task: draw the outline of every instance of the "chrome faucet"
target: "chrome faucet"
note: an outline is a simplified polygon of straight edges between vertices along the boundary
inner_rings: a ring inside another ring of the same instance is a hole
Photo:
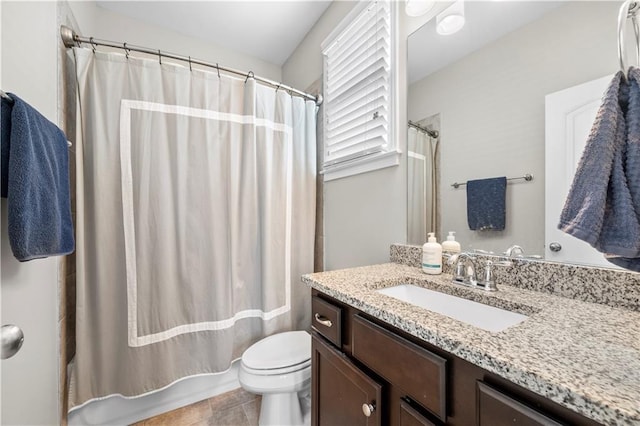
[[[473,286],[477,286],[477,279],[476,266],[472,254],[466,253],[463,252],[452,256],[449,259],[449,264],[454,264],[454,270],[453,281],[455,282]]]
[[[483,272],[481,281],[477,277],[477,268],[474,254],[466,253],[461,253],[450,256],[448,260],[449,265],[454,265],[453,282],[473,287],[480,287],[487,291],[497,291],[497,287],[493,275],[493,266],[512,266],[511,262],[507,260],[493,261],[495,260],[487,260]]]
[[[543,257],[539,255],[525,255],[524,250],[523,248],[517,245],[513,245],[508,248],[506,252],[503,253],[506,257],[513,258],[539,259]]]
[[[508,248],[504,254],[505,256],[510,257],[515,257],[520,256],[521,258],[524,254],[523,248],[518,245],[513,245]]]

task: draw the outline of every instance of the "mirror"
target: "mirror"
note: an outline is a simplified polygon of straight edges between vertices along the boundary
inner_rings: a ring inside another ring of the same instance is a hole
[[[553,240],[545,242],[545,207],[549,198],[564,200],[572,180],[572,161],[577,163],[582,151],[570,153],[555,175],[549,175],[551,166],[545,166],[545,146],[549,106],[544,102],[556,102],[554,96],[546,96],[599,79],[605,84],[579,118],[586,139],[604,89],[617,69],[617,16],[620,3],[603,1],[539,2],[517,1],[466,1],[465,6],[466,25],[457,34],[437,35],[434,17],[408,37],[408,119],[416,125],[408,126],[408,244],[424,244],[427,232],[435,231],[439,241],[453,230],[464,251],[480,249],[502,254],[512,245],[521,245],[526,255],[543,255],[546,259],[578,263],[597,264],[602,256],[596,252],[596,261],[582,256],[577,249],[567,259],[546,248]],[[470,230],[467,218],[467,181],[502,176],[517,179],[507,181],[504,230]],[[546,226],[555,231],[560,210],[551,213]],[[521,178],[528,174],[533,176],[531,182]],[[438,133],[435,137],[419,128]],[[559,235],[558,244],[565,244]],[[586,243],[576,241],[592,250]],[[601,265],[613,266],[605,261]]]

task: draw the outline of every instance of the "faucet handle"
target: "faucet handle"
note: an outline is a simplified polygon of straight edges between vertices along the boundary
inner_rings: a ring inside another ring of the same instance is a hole
[[[504,267],[508,267],[513,265],[512,261],[506,260],[495,261],[491,260],[486,260],[485,267],[482,280],[477,283],[482,285],[486,291],[497,291],[497,286],[493,277],[493,266]]]

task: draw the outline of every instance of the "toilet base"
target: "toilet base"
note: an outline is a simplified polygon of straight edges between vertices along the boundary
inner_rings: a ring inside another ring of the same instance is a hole
[[[298,394],[299,393],[293,392],[287,393],[267,393],[262,395],[261,406],[259,420],[259,426],[304,426],[308,424],[310,416],[303,412]]]

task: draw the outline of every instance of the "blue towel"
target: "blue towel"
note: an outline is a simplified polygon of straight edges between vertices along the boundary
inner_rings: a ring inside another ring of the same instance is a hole
[[[14,100],[13,105],[3,99],[2,104],[2,188],[8,200],[8,235],[13,254],[20,262],[44,257],[70,254],[74,249],[74,241],[70,202],[67,138],[62,131],[16,95],[8,94]]]
[[[507,182],[506,177],[498,177],[486,179],[468,181],[466,186],[467,194],[467,215],[469,228],[472,230],[505,230],[506,192],[506,186]]]
[[[640,223],[640,69],[636,68],[630,68],[628,75],[628,82],[629,86],[628,101],[626,108],[625,120],[627,128],[626,141],[623,152],[624,154],[624,171],[632,203],[633,212],[626,214],[635,215],[638,223]],[[640,235],[636,233],[635,247],[638,248],[635,255],[631,255],[619,253],[608,253],[604,256],[608,261],[621,267],[635,271],[640,273],[640,240]]]
[[[11,129],[11,121],[12,103],[3,97],[1,98],[0,133],[0,141],[3,141],[0,145],[0,178],[0,196],[3,198],[7,198],[8,190],[8,179],[9,157],[9,141]]]
[[[606,254],[606,258],[613,263],[629,269],[640,270],[640,254],[640,146],[640,92],[638,70],[630,71],[628,80],[624,80],[622,71],[617,73],[604,94],[603,100],[588,138],[558,225],[559,229],[590,244],[599,251]]]

